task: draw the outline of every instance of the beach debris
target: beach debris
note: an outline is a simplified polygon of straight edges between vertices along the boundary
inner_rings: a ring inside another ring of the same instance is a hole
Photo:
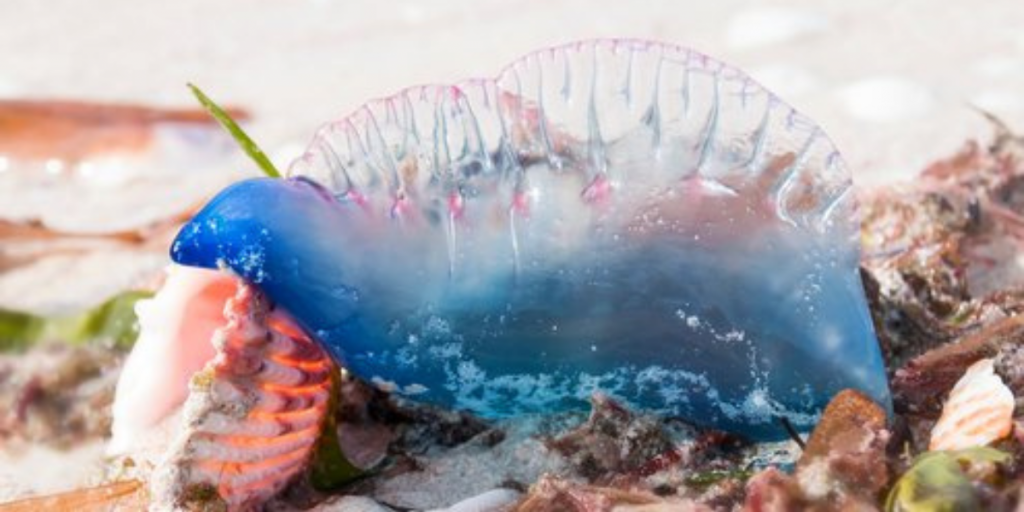
[[[887,447],[891,437],[886,412],[868,397],[854,390],[845,390],[836,396],[826,409],[820,421],[811,435],[797,464],[796,477],[805,496],[810,500],[820,503],[834,502],[872,504],[879,501],[891,478],[888,462]]]
[[[937,510],[1011,510],[994,490],[994,486],[1000,483],[1003,469],[1010,460],[1009,454],[990,448],[985,447],[954,451],[935,451],[925,453],[917,458],[912,466],[895,484],[889,494],[884,509],[889,512],[903,512]]]
[[[1013,428],[1013,415],[1015,407],[1015,400],[1012,392],[995,373],[993,359],[981,359],[970,366],[951,391],[944,405],[942,414],[933,429],[929,446],[929,450],[961,450],[988,445],[1009,435]]]
[[[263,503],[301,475],[311,464],[326,426],[333,425],[330,412],[335,406],[338,370],[331,359],[286,316],[275,310],[256,287],[241,282],[234,297],[228,301],[224,311],[228,323],[214,333],[213,342],[218,354],[204,369],[192,377],[189,397],[184,405],[183,424],[164,459],[155,471],[151,484],[155,507],[206,506],[212,503],[222,503],[230,510],[241,510]],[[352,467],[333,467],[335,471],[358,474]],[[347,464],[343,457],[330,464]],[[325,431],[333,436],[334,428]]]

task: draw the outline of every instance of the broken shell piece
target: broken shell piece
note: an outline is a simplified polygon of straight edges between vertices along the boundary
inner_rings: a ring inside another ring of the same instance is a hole
[[[942,415],[932,431],[929,450],[958,450],[987,445],[1010,434],[1013,425],[1012,420],[1015,402],[1012,392],[995,373],[992,359],[982,359],[972,365],[954,387],[943,409]]]
[[[224,325],[224,304],[233,294],[236,286],[233,278],[221,272],[172,265],[167,270],[167,281],[153,299],[139,302],[136,307],[140,328],[140,336],[123,369],[117,386],[113,407],[112,438],[107,451],[112,455],[131,453],[135,456],[151,431],[183,403],[187,397],[189,379],[215,356],[215,351],[210,341],[216,329]]]
[[[184,408],[184,425],[167,456],[154,473],[153,494],[156,508],[172,508],[190,504],[223,502],[229,510],[243,509],[261,503],[279,492],[309,464],[329,409],[337,368],[327,355],[286,317],[271,308],[264,296],[253,286],[242,283],[223,311],[228,324],[216,332],[213,339],[217,354],[204,370],[193,377],[190,394]]]

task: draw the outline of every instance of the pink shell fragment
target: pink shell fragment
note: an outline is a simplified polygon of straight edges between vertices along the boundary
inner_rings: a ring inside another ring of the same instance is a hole
[[[1015,406],[1015,400],[1011,391],[995,373],[992,359],[982,359],[971,366],[953,388],[943,410],[941,417],[933,429],[929,450],[958,450],[988,445],[1009,435],[1013,425],[1012,418]]]

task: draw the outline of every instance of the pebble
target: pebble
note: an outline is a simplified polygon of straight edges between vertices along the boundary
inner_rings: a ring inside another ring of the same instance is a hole
[[[340,496],[340,497],[329,500],[312,509],[311,512],[392,512],[392,509],[383,506],[374,500],[363,496]]]
[[[444,509],[436,509],[431,512],[495,512],[499,511],[512,510],[513,506],[520,500],[521,496],[519,492],[509,489],[493,489],[479,495],[469,498]]]

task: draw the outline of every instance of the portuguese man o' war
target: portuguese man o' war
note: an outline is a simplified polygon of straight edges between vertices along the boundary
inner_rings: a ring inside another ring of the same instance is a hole
[[[585,408],[587,398],[598,389],[635,406],[760,439],[785,437],[782,417],[805,431],[836,392],[853,387],[891,408],[886,376],[858,275],[858,232],[850,174],[822,129],[736,69],[686,49],[640,41],[590,41],[537,52],[511,64],[496,79],[409,89],[323,127],[284,180],[255,179],[235,184],[213,199],[180,233],[171,250],[176,263],[210,268],[225,267],[258,286],[354,374],[408,397],[494,417]]]

